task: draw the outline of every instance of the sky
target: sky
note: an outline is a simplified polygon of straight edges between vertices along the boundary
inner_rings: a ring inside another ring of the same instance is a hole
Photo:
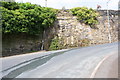
[[[101,7],[101,9],[107,9],[107,5],[105,4],[109,1],[107,0],[47,0],[47,7],[50,7],[58,9],[62,9],[62,7],[66,7],[64,8],[69,9],[76,7],[80,7],[87,6],[85,7],[96,9],[97,5],[100,5]],[[14,0],[17,2],[21,2],[26,3],[24,2],[29,2],[33,4],[38,4],[42,6],[45,6],[45,0]],[[108,5],[110,6],[108,8],[112,10],[118,10],[118,4],[119,0],[110,0]]]

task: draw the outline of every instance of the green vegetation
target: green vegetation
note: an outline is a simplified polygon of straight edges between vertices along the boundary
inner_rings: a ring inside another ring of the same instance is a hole
[[[56,19],[56,15],[57,11],[56,9],[46,7],[42,7],[38,5],[29,3],[24,3],[8,2],[0,2],[2,3],[2,7],[0,7],[0,8],[2,12],[2,32],[3,34],[10,33],[25,33],[35,35],[42,33],[44,30],[51,26]]]
[[[49,50],[57,50],[62,49],[62,46],[59,42],[59,38],[57,36],[53,38],[50,45]]]
[[[94,25],[98,23],[97,18],[98,15],[96,11],[91,8],[89,9],[86,7],[75,7],[77,8],[70,9],[70,10],[74,16],[77,16],[79,21],[86,24],[91,25],[89,26],[94,27]]]

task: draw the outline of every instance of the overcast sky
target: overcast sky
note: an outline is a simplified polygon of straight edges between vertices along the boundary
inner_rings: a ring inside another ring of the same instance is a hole
[[[84,6],[89,7],[96,9],[97,5],[101,5],[102,9],[107,9],[106,2],[109,0],[47,0],[47,6],[50,7],[60,9],[61,9],[64,5],[66,9],[69,9],[75,7],[80,7]],[[29,2],[34,4],[38,4],[42,6],[45,6],[45,0],[14,0],[17,2]],[[109,9],[117,10],[118,8],[118,4],[119,0],[110,0],[109,5]]]

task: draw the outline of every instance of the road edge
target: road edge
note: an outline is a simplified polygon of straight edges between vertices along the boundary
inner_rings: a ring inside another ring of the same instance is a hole
[[[95,68],[90,76],[90,78],[94,78],[98,70],[104,61],[106,60],[114,54],[113,52],[112,54],[105,56],[98,64]]]

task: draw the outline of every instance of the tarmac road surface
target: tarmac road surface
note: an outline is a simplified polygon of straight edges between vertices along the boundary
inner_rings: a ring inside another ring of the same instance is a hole
[[[112,78],[116,78],[118,74],[117,64],[118,62],[118,42],[114,42],[114,43],[99,45],[88,47],[81,48],[67,49],[62,50],[54,51],[43,52],[39,54],[39,52],[37,53],[32,54],[9,57],[0,59],[2,62],[2,69],[0,73],[1,74],[1,78],[86,78],[97,77],[97,78],[100,77],[105,78],[103,77]],[[114,72],[114,76],[111,76],[110,72]],[[105,76],[106,75],[108,76]]]

